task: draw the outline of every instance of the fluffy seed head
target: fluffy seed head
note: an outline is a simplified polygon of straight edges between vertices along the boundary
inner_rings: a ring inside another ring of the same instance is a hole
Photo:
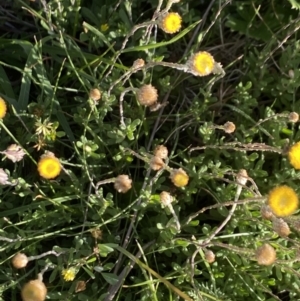
[[[272,220],[273,216],[274,216],[272,211],[270,207],[268,205],[264,204],[261,208],[261,214],[263,218],[268,220]]]
[[[185,171],[181,168],[177,169],[173,169],[170,175],[170,178],[174,185],[178,187],[183,187],[187,185],[189,180],[189,177]]]
[[[234,132],[236,128],[235,124],[232,122],[228,121],[223,125],[224,127],[224,132],[230,134]]]
[[[101,91],[97,88],[93,88],[95,89],[90,90],[89,96],[94,102],[98,102],[101,98]]]
[[[263,265],[267,266],[271,265],[275,262],[276,258],[276,252],[274,248],[270,245],[266,243],[260,247],[256,250],[256,259],[259,265]]]
[[[168,156],[168,151],[167,147],[166,147],[163,145],[159,145],[155,148],[154,153],[154,155],[162,159],[166,159]]]
[[[271,190],[268,196],[268,200],[267,202],[270,208],[274,214],[278,217],[284,217],[292,215],[298,208],[299,203],[297,194],[296,193],[292,188],[285,185],[274,188],[275,189]]]
[[[151,106],[157,102],[158,96],[157,89],[151,85],[150,84],[148,85],[144,85],[138,90],[137,94],[137,98],[140,104],[146,106]]]
[[[210,53],[203,51],[201,51],[191,56],[187,62],[187,65],[189,69],[189,72],[196,76],[206,76],[210,74],[214,71],[215,63],[215,61],[213,57]]]
[[[300,142],[296,142],[292,147],[291,146],[288,152],[288,156],[290,164],[296,169],[300,169]]]
[[[120,193],[125,193],[129,190],[131,189],[132,185],[132,181],[129,177],[128,175],[120,175],[116,177],[114,184],[114,188]]]
[[[237,175],[237,183],[241,185],[246,185],[248,179],[248,175],[246,170],[245,169],[241,169],[241,171],[240,169]]]
[[[12,266],[13,264],[14,268],[19,269],[26,267],[28,263],[28,258],[25,254],[21,253],[17,253],[12,259]]]
[[[16,162],[18,162],[22,160],[25,154],[24,150],[18,145],[16,144],[10,144],[12,145],[8,146],[6,150],[2,152],[8,159],[15,163]]]
[[[293,123],[294,123],[298,122],[299,118],[299,114],[295,112],[291,112],[288,116],[289,121]]]
[[[47,293],[47,289],[45,285],[42,281],[38,280],[32,280],[25,284],[22,289],[21,294],[23,301],[44,301],[46,298]]]
[[[182,21],[181,16],[177,13],[172,12],[170,13],[163,14],[159,17],[158,22],[158,26],[165,32],[171,34],[178,32],[180,30]]]
[[[281,218],[279,218],[279,219],[275,217],[272,219],[273,229],[279,236],[283,237],[287,237],[291,232],[288,224]]]
[[[215,253],[214,255],[213,251],[209,250],[206,250],[205,253],[205,258],[208,263],[213,263],[215,260]]]
[[[170,205],[171,204],[173,199],[171,195],[169,195],[171,194],[165,191],[164,191],[160,193],[160,200],[163,205],[164,207],[165,205],[165,207]]]
[[[159,157],[157,156],[153,156],[150,161],[150,166],[152,170],[157,171],[163,168],[165,164],[164,164],[163,160]]]
[[[142,67],[145,65],[145,61],[142,59],[138,59],[134,61],[132,68],[134,69]]]

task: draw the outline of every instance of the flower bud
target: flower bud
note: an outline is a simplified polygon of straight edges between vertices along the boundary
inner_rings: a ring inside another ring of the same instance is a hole
[[[215,260],[215,253],[214,255],[213,251],[209,250],[206,250],[205,254],[205,258],[208,263],[213,263]]]
[[[98,102],[101,98],[101,91],[99,89],[95,88],[91,90],[89,94],[89,96],[93,101]]]

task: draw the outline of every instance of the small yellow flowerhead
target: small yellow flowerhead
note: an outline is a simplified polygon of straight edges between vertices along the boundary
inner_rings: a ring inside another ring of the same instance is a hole
[[[7,110],[7,106],[3,98],[0,97],[0,119],[3,119],[5,117]]]
[[[31,280],[23,286],[21,293],[22,299],[24,301],[44,301],[46,298],[47,293],[47,289],[45,285],[42,281],[38,280]]]
[[[276,252],[274,248],[270,245],[266,243],[260,247],[256,250],[256,259],[259,265],[263,265],[267,266],[271,265],[275,262],[276,258]]]
[[[290,163],[295,169],[300,169],[300,142],[297,142],[289,149],[288,156]]]
[[[61,273],[65,281],[73,281],[75,279],[76,273],[76,269],[73,267],[70,268],[62,270],[62,273]]]
[[[191,56],[188,61],[187,64],[190,72],[196,76],[205,76],[210,74],[214,71],[215,65],[215,61],[213,57],[210,53],[203,51],[201,51]]]
[[[56,177],[60,174],[61,170],[61,165],[59,159],[55,157],[53,153],[49,152],[44,155],[43,155],[39,161],[37,166],[39,174],[44,178],[47,179],[52,179]]]
[[[189,178],[189,177],[185,171],[181,168],[172,170],[170,177],[171,179],[171,180],[175,186],[180,187],[184,187],[188,184]]]
[[[106,22],[104,25],[103,23],[100,27],[100,30],[103,32],[107,31],[109,27],[109,26]]]
[[[159,17],[158,22],[158,26],[165,32],[171,34],[178,32],[180,30],[182,21],[181,16],[177,13],[172,13],[174,12],[170,13],[163,14]]]
[[[277,187],[270,191],[267,202],[270,208],[274,214],[278,217],[283,217],[292,215],[298,208],[299,203],[297,194],[296,193],[293,189],[285,185]]]

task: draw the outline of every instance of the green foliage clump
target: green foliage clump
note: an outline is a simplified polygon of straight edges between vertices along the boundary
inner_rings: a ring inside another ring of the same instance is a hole
[[[293,215],[275,215],[289,205],[288,191],[293,191],[293,213],[298,206],[299,173],[292,162],[300,160],[300,154],[290,150],[300,139],[298,117],[300,103],[299,1],[267,1],[258,0],[226,1],[158,0],[154,1],[40,0],[33,1],[17,0],[1,4],[0,37],[0,152],[3,159],[0,166],[1,284],[1,300],[21,300],[21,288],[28,283],[38,283],[51,300],[144,300],[227,300],[298,300],[300,287],[299,274],[299,242],[300,220],[297,212]],[[263,253],[265,245],[272,253]],[[276,193],[275,186],[280,188],[281,195]]]

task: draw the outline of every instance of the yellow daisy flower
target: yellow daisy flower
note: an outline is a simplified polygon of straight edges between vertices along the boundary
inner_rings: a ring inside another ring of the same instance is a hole
[[[56,177],[60,174],[61,170],[61,165],[59,159],[55,157],[53,153],[48,152],[47,154],[43,155],[37,165],[38,171],[40,175],[41,176],[46,179],[52,179]]]
[[[295,143],[290,149],[288,153],[288,157],[291,165],[296,169],[300,169],[300,142]]]
[[[213,57],[210,53],[203,51],[201,51],[191,56],[188,61],[187,64],[190,72],[196,76],[205,76],[210,74],[214,71],[215,65],[215,61]]]
[[[175,186],[179,187],[183,187],[187,185],[189,180],[189,177],[185,171],[181,168],[173,170],[172,171],[170,175],[171,180]]]
[[[62,273],[61,273],[65,281],[73,281],[75,279],[76,273],[76,269],[72,267],[67,269],[62,270]]]
[[[182,21],[181,16],[177,13],[166,13],[168,14],[163,14],[159,17],[158,22],[158,26],[165,32],[171,34],[178,32],[180,30]]]
[[[0,117],[2,120],[5,116],[7,111],[7,106],[3,98],[0,97]]]
[[[298,209],[299,203],[298,197],[295,191],[291,188],[285,185],[277,187],[270,191],[268,198],[268,204],[273,213],[277,216],[280,217],[290,216],[291,215]]]

